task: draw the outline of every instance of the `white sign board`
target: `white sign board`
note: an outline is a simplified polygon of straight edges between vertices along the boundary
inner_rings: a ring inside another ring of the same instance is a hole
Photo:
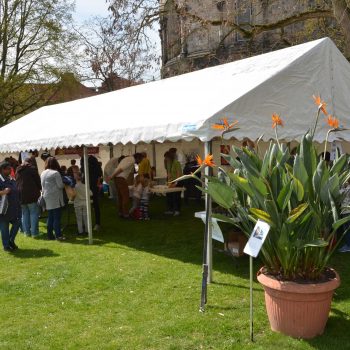
[[[270,229],[270,225],[263,221],[259,220],[258,220],[248,241],[244,249],[244,253],[245,253],[255,258],[257,257],[262,247],[265,240]]]
[[[221,221],[214,218],[212,216],[211,220],[212,238],[213,239],[218,241],[224,243],[224,237],[220,228],[218,224],[218,221]],[[195,217],[200,218],[203,222],[205,225],[206,219],[206,215],[205,211],[201,211],[203,212],[197,212],[195,213]]]

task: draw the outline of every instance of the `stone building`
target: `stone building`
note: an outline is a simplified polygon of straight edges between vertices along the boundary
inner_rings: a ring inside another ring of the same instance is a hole
[[[330,7],[327,1],[316,0],[167,0],[161,0],[161,21],[160,32],[162,47],[162,78],[167,77],[255,55],[326,36],[339,41],[339,31],[331,15]],[[306,20],[300,20],[301,13],[305,16]]]

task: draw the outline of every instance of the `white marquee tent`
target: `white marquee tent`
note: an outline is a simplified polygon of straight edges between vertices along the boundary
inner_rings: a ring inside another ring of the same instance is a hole
[[[240,140],[246,137],[254,140],[263,134],[265,142],[273,137],[271,126],[271,115],[276,112],[282,116],[286,125],[280,132],[280,136],[287,141],[298,139],[312,123],[316,109],[312,100],[312,94],[319,94],[328,104],[328,111],[339,118],[345,126],[350,126],[350,65],[331,40],[327,38],[304,44],[179,76],[83,99],[41,108],[5,126],[0,129],[0,152],[5,153],[27,150],[74,146],[78,145],[121,144],[157,141],[156,142],[199,139],[206,143],[206,152],[210,151],[210,140],[219,134],[210,127],[225,116],[229,121],[238,120],[240,129],[234,132],[234,136]],[[315,136],[315,140],[320,142],[324,141],[327,126],[320,126]],[[89,239],[92,244],[91,212],[90,201],[87,201],[89,216]],[[350,141],[350,133],[345,131],[336,135],[340,140]],[[87,148],[84,147],[85,166],[87,166]],[[206,229],[210,238],[210,225],[206,224]],[[210,208],[210,202],[207,198],[206,205]],[[86,188],[88,194],[88,178]]]
[[[15,152],[28,149],[38,149],[80,145],[89,145],[126,143],[130,142],[136,144],[140,142],[190,140],[196,137],[203,141],[209,141],[218,134],[210,126],[225,116],[231,121],[238,118],[240,129],[233,134],[238,139],[249,138],[253,140],[264,133],[264,141],[273,137],[271,126],[271,114],[275,112],[281,115],[287,125],[281,132],[281,137],[289,141],[299,138],[311,124],[315,113],[315,107],[311,98],[313,94],[320,94],[328,103],[329,112],[340,118],[346,125],[350,125],[350,65],[330,39],[326,38],[320,40],[214,67],[150,83],[70,102],[43,107],[7,125],[0,129],[0,152]],[[315,139],[323,142],[325,131],[317,133]],[[337,135],[344,140],[350,140],[350,132]]]

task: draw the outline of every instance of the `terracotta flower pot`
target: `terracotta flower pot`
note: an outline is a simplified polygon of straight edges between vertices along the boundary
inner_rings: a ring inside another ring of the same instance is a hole
[[[332,270],[336,277],[325,282],[315,283],[300,283],[288,281],[283,282],[279,281],[274,278],[264,274],[263,268],[258,271],[257,279],[263,285],[265,292],[265,301],[268,316],[272,330],[297,338],[302,338],[309,339],[314,337],[323,333],[329,315],[333,293],[336,288],[340,285],[340,278],[336,271]]]

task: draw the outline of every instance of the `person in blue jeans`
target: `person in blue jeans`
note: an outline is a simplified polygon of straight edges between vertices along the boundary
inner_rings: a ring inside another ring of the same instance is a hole
[[[49,157],[45,163],[45,169],[42,173],[41,176],[42,194],[45,201],[47,212],[48,210],[47,231],[48,239],[51,240],[55,239],[61,241],[66,239],[62,236],[61,227],[61,209],[64,205],[63,190],[64,186],[60,172],[60,167],[58,161],[53,157]]]
[[[39,233],[38,227],[40,211],[37,203],[40,196],[41,188],[41,182],[39,174],[37,168],[32,165],[31,157],[23,160],[23,162],[16,170],[16,179],[17,187],[19,194],[22,211],[22,228],[24,233],[28,236],[37,237]]]
[[[2,162],[0,165],[0,195],[2,196],[6,195],[8,203],[7,209],[3,210],[2,214],[0,214],[0,229],[3,247],[4,251],[11,252],[19,248],[15,243],[15,239],[19,229],[21,220],[21,208],[16,184],[15,180],[10,177],[11,169],[10,163],[6,162]]]

